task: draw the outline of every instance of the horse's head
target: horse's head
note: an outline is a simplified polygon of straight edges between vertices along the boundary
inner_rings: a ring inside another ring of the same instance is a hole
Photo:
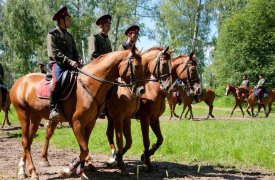
[[[230,88],[231,88],[230,84],[227,84],[225,94],[227,96],[231,93]]]
[[[169,91],[168,90],[172,84],[171,69],[171,55],[173,51],[174,50],[169,50],[169,47],[168,47],[164,49],[160,48],[152,48],[146,52],[145,52],[143,56],[147,61],[148,63],[145,62],[145,71],[150,74],[150,76],[154,78],[154,80],[159,82],[160,84],[160,88],[165,91]],[[149,59],[150,61],[147,60]]]
[[[184,84],[188,85],[190,95],[197,95],[201,93],[201,88],[200,81],[198,76],[197,67],[197,63],[195,57],[194,52],[191,52],[189,56],[182,55],[173,59],[172,64],[173,68],[172,69],[173,77],[176,78],[180,79]]]
[[[135,47],[132,47],[131,51],[129,51],[128,59],[127,63],[122,64],[119,68],[120,77],[127,83],[132,85],[132,91],[136,96],[140,96],[145,93],[144,80],[144,75],[142,65],[142,58],[140,54],[140,53],[135,50]]]

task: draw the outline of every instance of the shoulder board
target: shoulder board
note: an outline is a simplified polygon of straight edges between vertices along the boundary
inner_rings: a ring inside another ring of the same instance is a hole
[[[51,34],[53,34],[59,31],[55,28],[53,30],[52,28],[49,32]]]

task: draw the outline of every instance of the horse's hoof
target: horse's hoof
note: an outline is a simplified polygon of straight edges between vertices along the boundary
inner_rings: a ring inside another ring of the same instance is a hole
[[[51,166],[49,162],[50,161],[41,161],[41,163],[40,163],[42,167],[50,167]]]
[[[113,168],[117,166],[117,162],[115,158],[111,157],[113,158],[110,158],[108,162],[106,162],[107,167],[109,167]]]
[[[27,176],[25,175],[27,174],[18,174],[18,175],[17,179],[20,180],[25,180]]]
[[[130,174],[128,170],[126,170],[126,168],[122,170],[121,170],[120,174],[123,176],[128,176]]]

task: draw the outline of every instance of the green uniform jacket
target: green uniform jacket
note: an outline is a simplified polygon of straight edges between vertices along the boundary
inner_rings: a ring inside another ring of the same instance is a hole
[[[108,37],[102,33],[97,33],[99,34],[92,35],[89,37],[88,46],[88,50],[89,56],[91,60],[98,57],[103,54],[110,53],[108,52],[112,52],[111,43]]]
[[[129,42],[123,42],[118,48],[118,50],[127,50],[131,49],[131,46]],[[136,46],[135,49],[136,50],[137,50]]]
[[[50,64],[55,62],[59,64],[58,65],[64,68],[65,67],[69,67],[69,62],[72,61],[76,61],[78,62],[80,58],[77,50],[73,36],[69,33],[67,31],[61,30],[61,28],[57,26],[57,27],[49,32],[47,36],[47,46],[48,56],[50,60]]]

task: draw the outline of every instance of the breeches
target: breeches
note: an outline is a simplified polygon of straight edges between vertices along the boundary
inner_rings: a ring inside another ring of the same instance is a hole
[[[52,65],[52,79],[53,77],[52,91],[58,91],[60,89],[61,83],[62,75],[65,70],[60,67],[60,66],[56,63]]]

